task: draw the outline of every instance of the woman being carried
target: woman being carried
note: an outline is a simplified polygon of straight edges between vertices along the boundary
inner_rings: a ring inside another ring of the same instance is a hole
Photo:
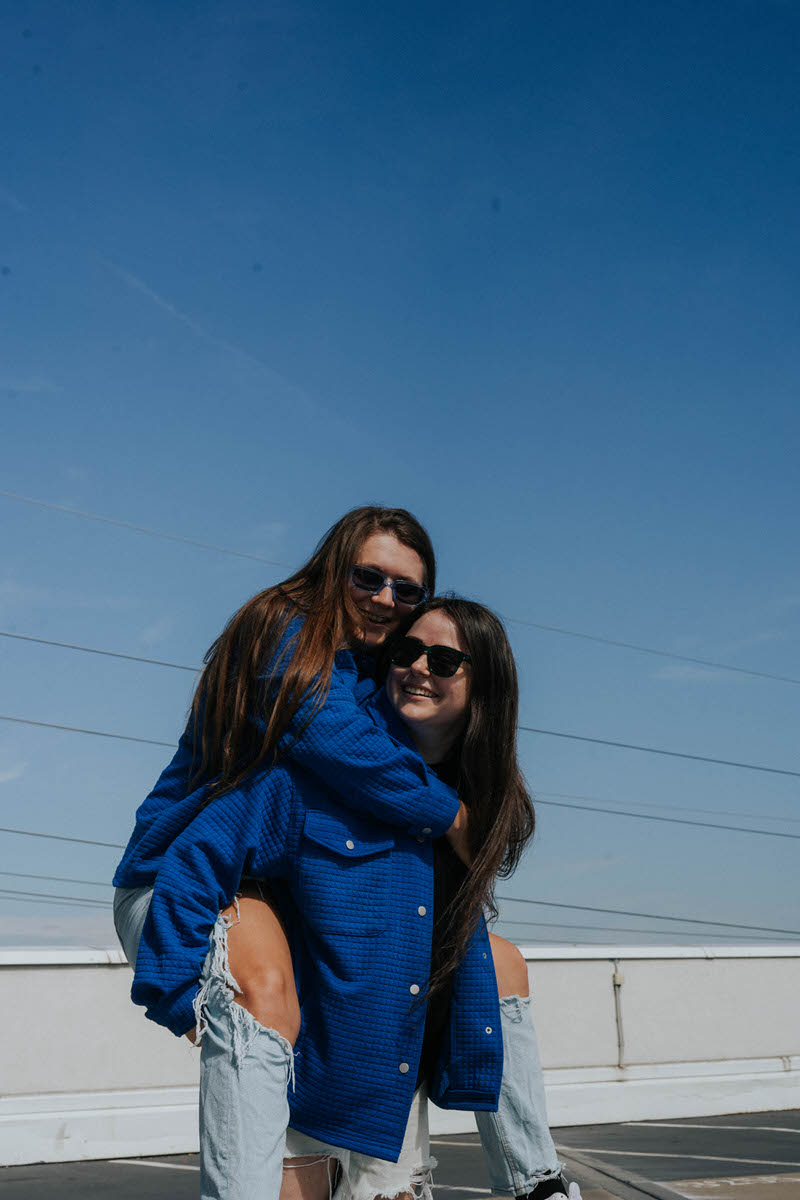
[[[388,833],[431,851],[430,839],[445,832],[463,854],[464,833],[456,819],[463,810],[452,792],[427,770],[414,750],[358,709],[354,694],[370,667],[362,648],[377,646],[433,579],[433,555],[425,531],[403,510],[362,509],[348,515],[333,528],[307,566],[279,588],[261,594],[243,608],[214,647],[189,726],[174,760],[137,814],[137,826],[118,873],[117,917],[123,943],[134,963],[143,922],[148,917],[133,995],[141,1004],[158,997],[149,1014],[179,1034],[192,1031],[200,972],[176,986],[187,943],[193,952],[208,950],[208,911],[199,912],[197,875],[183,887],[163,871],[167,854],[208,802],[232,813],[249,788],[267,784],[272,751],[279,749],[309,786],[332,790],[338,805],[371,813],[393,827]],[[232,930],[229,969],[220,937],[206,964],[206,977],[227,979],[227,1030],[218,1042],[205,1038],[202,1072],[206,1084],[220,1070],[236,1083],[229,1089],[204,1086],[204,1194],[250,1195],[253,1170],[261,1179],[282,1139],[281,1118],[249,1104],[246,1062],[273,1084],[273,1100],[283,1094],[300,1017],[289,946],[283,929],[281,901],[264,902],[249,884],[236,908],[242,919]],[[374,829],[353,841],[354,859],[382,858],[386,840],[376,848]],[[224,824],[219,837],[198,851],[199,858],[236,849]],[[311,912],[323,870],[318,862],[305,875],[306,902]],[[259,1113],[258,1162],[252,1165],[253,1143],[244,1135],[248,1113]],[[218,909],[230,903],[241,882],[218,894]],[[317,846],[332,837],[317,817]],[[150,903],[155,876],[160,876],[158,905]],[[243,874],[281,876],[276,870],[244,870]],[[187,904],[194,922],[190,936],[184,927]],[[303,844],[314,844],[313,820]],[[200,771],[189,783],[198,756]],[[349,651],[347,629],[355,630]],[[349,930],[359,932],[351,915]]]

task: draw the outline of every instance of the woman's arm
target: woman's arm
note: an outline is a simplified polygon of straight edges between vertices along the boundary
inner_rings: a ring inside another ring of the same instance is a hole
[[[281,753],[312,772],[337,793],[341,801],[350,808],[395,826],[401,826],[414,836],[437,837],[445,834],[457,818],[461,807],[455,792],[428,768],[416,750],[405,745],[377,726],[356,700],[351,677],[334,664],[329,691],[324,704],[313,717],[309,718],[310,700],[302,704],[280,743]]]
[[[437,837],[445,834],[459,814],[459,803],[455,791],[442,782],[425,764],[418,753],[378,726],[360,706],[353,691],[358,680],[349,654],[343,663],[334,661],[329,688],[323,704],[316,711],[312,690],[307,693],[279,741],[280,754],[312,772],[336,793],[344,805],[391,825],[401,827],[417,837]],[[298,633],[299,617],[287,630],[264,675],[268,703],[277,696],[288,656],[287,648]]]

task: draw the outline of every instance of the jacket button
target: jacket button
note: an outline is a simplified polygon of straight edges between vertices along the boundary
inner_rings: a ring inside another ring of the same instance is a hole
[[[422,836],[417,836],[417,839],[416,837],[417,842],[421,844],[425,842],[426,839]]]
[[[420,916],[425,916],[427,912],[427,910],[425,906],[419,906],[417,911]]]
[[[423,828],[422,833],[426,835],[430,835],[432,833],[432,829],[430,827],[427,827]]]
[[[492,1033],[492,1027],[488,1026],[487,1026],[485,1031],[487,1035]]]
[[[412,984],[409,989],[411,994],[416,995],[420,993],[420,987],[416,984]]]
[[[355,844],[352,840],[348,839],[346,842],[346,848],[350,850],[352,850],[355,848]]]
[[[408,1073],[409,1069],[409,1063],[402,1062],[399,1066],[399,1071],[402,1075]]]

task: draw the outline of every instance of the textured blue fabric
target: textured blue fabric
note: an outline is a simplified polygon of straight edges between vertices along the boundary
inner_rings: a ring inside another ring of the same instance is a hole
[[[295,1046],[296,1088],[290,1095],[291,1126],[321,1140],[396,1161],[413,1099],[426,1011],[410,988],[423,990],[429,973],[433,904],[433,852],[430,834],[397,828],[347,809],[312,773],[289,763],[273,768],[206,806],[165,851],[138,951],[132,999],[148,1006],[148,1016],[181,1035],[195,1024],[194,1003],[209,936],[220,909],[232,901],[243,874],[268,878],[286,923],[302,1017],[300,1033]],[[502,1074],[503,1049],[496,981],[487,930],[481,920],[455,979],[450,1024],[431,1097],[442,1107],[496,1110]],[[408,737],[380,693],[363,714],[377,729],[389,726],[400,744]]]
[[[426,827],[435,837],[444,833],[454,821],[459,807],[455,793],[427,768],[415,750],[377,726],[360,708],[353,691],[364,677],[352,652],[344,649],[336,654],[329,691],[321,709],[311,717],[311,699],[305,699],[280,744],[283,757],[309,770],[336,792],[344,805],[417,835]],[[137,811],[135,827],[112,881],[116,887],[139,887],[152,885],[168,847],[196,816],[206,800],[206,785],[189,790],[195,748],[189,726],[179,741],[177,752]],[[279,665],[291,640],[296,636],[301,621],[293,621],[272,660]],[[279,672],[266,675],[273,695],[281,678]]]

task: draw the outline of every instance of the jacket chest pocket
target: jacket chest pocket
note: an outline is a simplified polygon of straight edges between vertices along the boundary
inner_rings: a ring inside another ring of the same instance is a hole
[[[387,928],[391,875],[391,852],[395,844],[395,836],[383,826],[372,826],[352,818],[331,813],[309,810],[306,815],[299,848],[297,901],[301,912],[311,926],[321,932],[357,935],[381,933]]]

